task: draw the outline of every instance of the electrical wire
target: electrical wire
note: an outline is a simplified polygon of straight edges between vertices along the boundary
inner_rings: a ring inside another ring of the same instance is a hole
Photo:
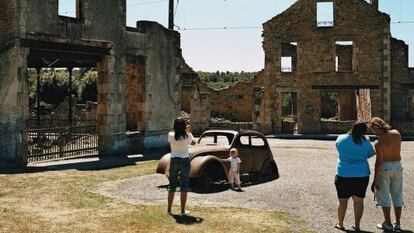
[[[138,3],[135,3],[127,5],[128,7],[132,6],[145,5],[159,3],[168,1],[166,0],[158,0],[156,1],[150,1]]]

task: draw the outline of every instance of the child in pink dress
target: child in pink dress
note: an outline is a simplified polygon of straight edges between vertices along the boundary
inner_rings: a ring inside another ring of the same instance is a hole
[[[229,177],[229,182],[231,186],[232,189],[235,189],[234,182],[237,187],[237,190],[241,190],[240,183],[240,163],[242,162],[238,156],[239,155],[237,149],[233,148],[230,151],[230,157],[226,160],[230,162]]]

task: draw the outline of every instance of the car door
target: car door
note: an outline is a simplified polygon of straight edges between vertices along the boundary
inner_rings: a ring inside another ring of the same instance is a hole
[[[236,138],[236,149],[238,150],[240,159],[241,159],[242,163],[241,162],[240,173],[242,174],[246,173],[251,172],[252,168],[252,153],[250,136],[248,135],[241,135]]]
[[[268,152],[268,145],[264,139],[262,137],[258,136],[251,136],[252,159],[252,172],[260,172],[263,166],[263,164],[268,158],[269,157]]]

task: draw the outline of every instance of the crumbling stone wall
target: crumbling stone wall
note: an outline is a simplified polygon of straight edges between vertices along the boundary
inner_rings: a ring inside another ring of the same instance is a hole
[[[199,135],[206,130],[209,129],[210,124],[211,110],[211,103],[209,97],[210,93],[206,92],[201,92],[199,88],[194,88],[193,93],[191,97],[191,110],[192,108],[190,124],[191,124],[192,129],[192,131],[195,135]]]
[[[298,89],[298,133],[316,133],[321,132],[320,121],[321,104],[320,99],[320,91],[325,89],[344,90],[372,89],[370,96],[372,107],[371,111],[373,115],[384,116],[386,111],[384,103],[389,100],[383,95],[384,75],[383,69],[385,65],[382,58],[383,53],[390,53],[383,49],[387,39],[389,39],[389,16],[378,11],[376,7],[369,4],[364,1],[354,0],[333,0],[335,19],[333,28],[317,28],[316,23],[316,5],[314,0],[299,0],[288,9],[264,24],[264,40],[263,47],[265,51],[265,67],[266,79],[264,87],[264,95],[261,114],[258,118],[259,124],[257,129],[263,132],[281,132],[280,110],[281,111],[280,97],[275,90],[280,87]],[[336,48],[336,41],[353,41],[352,72],[335,72],[335,54],[342,51]],[[297,42],[297,71],[288,73],[281,71],[281,44],[290,42]]]
[[[339,120],[345,121],[350,120],[357,120],[356,98],[356,95],[355,90],[341,90],[339,93]]]
[[[0,0],[0,49],[3,42],[7,39],[11,39],[16,31],[14,31],[14,26],[16,22],[16,16],[15,14],[16,10],[16,6],[14,1],[4,0]]]
[[[357,104],[357,118],[358,120],[367,122],[372,118],[371,111],[371,107],[370,90],[368,89],[359,89],[357,93],[356,106]]]
[[[14,127],[17,137],[9,137],[16,147],[5,152],[0,150],[0,158],[24,162],[27,149],[25,131],[25,122],[28,112],[28,93],[25,75],[27,68],[47,67],[47,64],[40,63],[44,57],[48,63],[57,60],[56,66],[70,67],[96,66],[99,74],[97,87],[98,91],[96,116],[98,125],[98,148],[100,155],[124,155],[128,149],[130,140],[126,136],[127,118],[133,121],[127,114],[127,80],[128,74],[127,55],[146,57],[145,76],[143,83],[143,103],[138,107],[144,114],[137,114],[137,127],[141,126],[143,132],[137,136],[145,148],[158,148],[168,146],[166,135],[174,119],[180,113],[180,91],[179,66],[181,54],[179,33],[168,30],[155,22],[139,22],[136,28],[126,28],[126,0],[108,1],[93,0],[77,1],[77,13],[75,18],[58,16],[58,0],[12,0],[8,1],[0,0],[0,42],[6,34],[13,38],[7,47],[0,44],[0,111],[4,116],[0,120]],[[129,99],[141,99],[141,93],[130,93]],[[135,108],[131,111],[136,114]]]
[[[220,116],[235,122],[239,121],[248,122],[252,121],[252,95],[251,97],[252,90],[251,83],[245,82],[240,82],[227,88],[219,90],[211,90],[210,94],[211,102],[212,116]]]
[[[399,40],[393,38],[391,42],[391,57],[392,57],[391,61],[392,83],[391,81],[392,94],[391,98],[392,112],[391,111],[392,122],[404,121],[408,121],[412,120],[410,115],[409,102],[409,94],[410,90],[414,90],[414,80],[412,77],[410,80],[410,74],[408,66],[408,46],[403,41]]]
[[[181,68],[182,78],[182,87],[181,106],[183,111],[190,113],[193,113],[189,104],[195,88],[197,88],[202,92],[210,93],[209,97],[211,113],[212,117],[223,117],[234,122],[250,122],[254,119],[252,118],[254,101],[253,92],[254,85],[263,83],[264,76],[264,72],[260,71],[251,82],[239,82],[227,88],[216,90],[209,88],[206,84],[202,82],[194,71],[188,65],[184,63]]]
[[[143,131],[144,129],[143,109],[144,101],[144,91],[145,69],[145,57],[135,57],[127,56],[126,75],[126,103],[127,131]]]

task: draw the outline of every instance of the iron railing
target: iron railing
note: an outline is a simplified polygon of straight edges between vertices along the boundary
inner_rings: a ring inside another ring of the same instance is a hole
[[[29,162],[37,162],[49,160],[65,159],[70,158],[89,156],[99,154],[97,149],[98,145],[97,125],[95,121],[74,121],[71,126],[67,124],[67,120],[47,120],[50,122],[43,122],[39,125],[38,122],[27,122],[28,134],[28,144],[29,154],[28,158]]]

